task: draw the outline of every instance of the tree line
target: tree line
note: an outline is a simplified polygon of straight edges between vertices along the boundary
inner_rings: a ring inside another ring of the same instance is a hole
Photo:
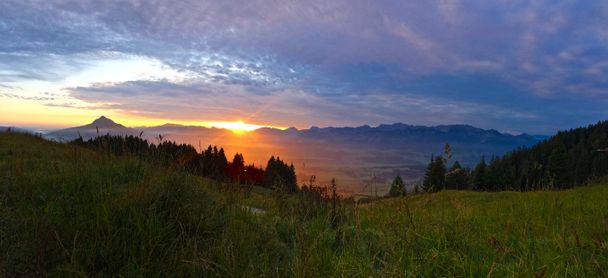
[[[242,154],[237,152],[231,162],[227,160],[224,149],[216,146],[209,146],[199,153],[196,148],[188,144],[178,144],[172,141],[164,140],[163,136],[158,136],[158,144],[151,143],[139,136],[114,136],[109,134],[85,140],[81,137],[69,143],[79,146],[116,155],[133,155],[143,160],[172,169],[182,169],[196,175],[222,182],[231,182],[246,185],[253,185],[282,190],[288,192],[295,192],[297,188],[297,180],[294,166],[283,161],[278,157],[271,157],[265,168],[258,167],[253,164],[246,164]]]
[[[560,189],[565,189],[583,185],[608,176],[608,121],[601,121],[592,125],[559,132],[554,136],[531,147],[521,147],[501,157],[492,157],[488,162],[483,156],[472,170],[461,166],[458,161],[454,161],[450,167],[451,149],[447,143],[443,155],[432,156],[426,170],[422,185],[422,189],[428,192],[435,192],[445,189],[462,190],[495,191],[509,190],[522,191]],[[397,183],[393,182],[389,195],[400,195],[400,183],[396,178]]]

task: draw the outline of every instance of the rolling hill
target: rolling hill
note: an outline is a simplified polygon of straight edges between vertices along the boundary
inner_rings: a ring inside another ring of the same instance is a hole
[[[129,156],[122,157],[98,153],[72,145],[56,143],[25,134],[0,133],[0,177],[3,185],[0,196],[0,276],[194,276],[217,277],[233,276],[360,277],[473,277],[488,276],[547,277],[560,276],[605,277],[608,266],[608,186],[600,185],[557,191],[483,193],[450,191],[379,200],[363,205],[342,202],[338,204],[340,221],[332,224],[332,210],[329,204],[315,202],[304,194],[285,195],[255,188],[249,192],[169,169],[157,168]]]

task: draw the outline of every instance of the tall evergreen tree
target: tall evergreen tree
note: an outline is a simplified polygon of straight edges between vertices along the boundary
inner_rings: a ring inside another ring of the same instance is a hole
[[[244,159],[242,154],[236,153],[232,161],[233,162],[228,163],[228,165],[226,168],[226,172],[227,174],[232,180],[237,182],[242,181],[242,179],[245,173],[245,164]]]
[[[221,181],[225,180],[225,172],[228,162],[224,151],[222,147],[218,152],[217,146],[213,148],[212,166],[211,177],[216,180]]]
[[[505,169],[501,163],[501,160],[497,157],[493,157],[489,165],[486,169],[485,178],[485,190],[492,191],[497,191],[501,190],[506,189],[506,178]]]
[[[475,168],[472,174],[472,184],[474,189],[477,190],[487,190],[486,182],[486,173],[487,165],[483,156],[480,161]]]
[[[462,168],[458,161],[455,161],[453,165],[450,169],[446,175],[446,189],[459,190],[469,189],[469,174],[467,170]]]
[[[404,182],[400,176],[396,176],[391,185],[390,189],[388,193],[388,196],[393,197],[405,196],[406,195],[406,191]]]
[[[431,157],[431,160],[427,168],[423,182],[423,189],[427,192],[437,192],[441,190],[445,187],[445,179],[446,169],[444,160],[442,156],[435,157]]]
[[[548,159],[548,166],[549,176],[551,180],[550,186],[554,188],[565,188],[570,187],[571,174],[570,172],[569,157],[565,147],[561,142],[557,142]]]
[[[275,158],[273,155],[268,162],[265,173],[264,180],[264,185],[269,188],[273,188],[283,190],[289,192],[294,192],[298,190],[297,184],[297,180],[295,172],[295,168],[291,165],[285,164],[279,157]]]
[[[202,176],[206,177],[210,177],[212,175],[213,161],[213,150],[211,145],[209,145],[207,149],[203,152],[201,159],[200,157],[201,162]]]

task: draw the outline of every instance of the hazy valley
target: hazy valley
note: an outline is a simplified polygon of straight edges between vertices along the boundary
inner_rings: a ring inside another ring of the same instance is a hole
[[[383,125],[377,126],[312,128],[300,130],[293,128],[282,130],[270,128],[263,128],[248,132],[236,133],[226,129],[170,124],[152,127],[126,127],[107,118],[102,117],[87,125],[50,132],[44,136],[50,139],[68,141],[73,140],[81,136],[86,139],[105,134],[141,136],[152,143],[158,142],[159,138],[193,145],[200,150],[212,144],[224,148],[230,160],[236,152],[243,153],[246,162],[261,166],[265,166],[270,156],[277,156],[296,167],[299,184],[308,184],[311,175],[315,175],[318,181],[326,184],[334,177],[339,184],[340,190],[343,194],[369,193],[377,190],[381,195],[388,190],[389,183],[395,176],[400,175],[410,184],[420,182],[432,154],[439,155],[443,153],[444,144],[449,142],[453,151],[453,159],[468,167],[473,167],[484,155],[488,160],[493,156],[500,156],[519,147],[531,146],[546,136],[533,136],[524,134],[516,136],[499,132],[495,130],[485,130],[466,125],[448,125],[431,127],[400,124]]]

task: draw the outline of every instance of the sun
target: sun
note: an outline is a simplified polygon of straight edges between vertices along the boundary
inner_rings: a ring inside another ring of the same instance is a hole
[[[246,123],[242,121],[235,121],[233,122],[214,122],[210,123],[213,127],[220,128],[228,129],[229,130],[236,134],[243,134],[263,127],[264,126]]]

